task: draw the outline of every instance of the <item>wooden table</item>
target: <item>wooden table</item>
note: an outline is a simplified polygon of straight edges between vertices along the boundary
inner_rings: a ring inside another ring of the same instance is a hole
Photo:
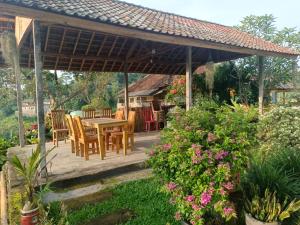
[[[83,125],[93,127],[97,129],[98,140],[99,144],[100,154],[100,158],[103,160],[105,156],[105,143],[103,140],[102,136],[104,135],[103,130],[104,128],[115,127],[122,127],[123,133],[123,152],[125,156],[127,153],[128,142],[127,133],[127,129],[128,121],[126,120],[120,120],[108,118],[94,118],[92,119],[83,119],[82,121]]]

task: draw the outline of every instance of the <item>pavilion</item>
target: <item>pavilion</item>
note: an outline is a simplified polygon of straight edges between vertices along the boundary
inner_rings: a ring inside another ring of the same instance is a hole
[[[35,68],[38,110],[39,137],[43,147],[45,143],[44,132],[43,87],[41,76],[42,69],[74,71],[83,71],[124,72],[125,81],[125,108],[128,108],[128,73],[169,74],[186,74],[186,105],[187,111],[192,106],[191,77],[194,70],[209,61],[218,62],[226,61],[254,55],[258,55],[259,97],[260,106],[262,103],[264,75],[263,70],[263,56],[276,56],[294,58],[295,62],[299,53],[291,49],[282,47],[231,27],[221,25],[151,9],[116,0],[32,0],[0,0],[0,12],[8,16],[15,16],[15,32],[21,56],[21,67]],[[0,65],[4,61],[0,59]]]

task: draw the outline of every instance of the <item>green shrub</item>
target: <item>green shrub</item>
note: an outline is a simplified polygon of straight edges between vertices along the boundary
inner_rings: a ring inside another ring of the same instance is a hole
[[[0,172],[2,169],[2,167],[5,163],[7,159],[6,155],[7,153],[7,149],[14,146],[16,143],[16,138],[8,139],[0,138]]]
[[[269,153],[271,149],[273,151],[289,148],[295,148],[300,149],[300,110],[295,108],[289,107],[277,107],[272,110],[264,115],[261,119],[259,123],[258,130],[258,137],[261,143],[261,148],[265,153]]]
[[[156,174],[166,182],[165,190],[172,193],[172,202],[176,203],[178,211],[176,217],[181,218],[197,225],[208,224],[211,217],[220,221],[222,217],[227,221],[236,216],[233,204],[229,201],[229,195],[235,188],[239,181],[239,174],[246,168],[248,161],[249,151],[256,143],[255,133],[256,129],[257,113],[252,107],[246,108],[234,103],[233,106],[224,105],[220,107],[216,102],[209,100],[201,99],[192,109],[187,112],[182,111],[175,114],[172,118],[170,127],[162,131],[162,144],[149,152],[150,158],[149,162]]]

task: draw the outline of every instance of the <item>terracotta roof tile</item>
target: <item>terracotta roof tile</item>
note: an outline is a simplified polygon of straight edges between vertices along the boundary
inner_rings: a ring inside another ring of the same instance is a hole
[[[173,35],[224,44],[240,47],[278,53],[294,55],[298,55],[298,52],[292,50],[272,43],[238,30],[234,28],[204,21],[164,12],[116,0],[0,0],[0,2],[4,2],[51,12],[88,19],[95,21],[133,28],[148,31],[164,34]]]

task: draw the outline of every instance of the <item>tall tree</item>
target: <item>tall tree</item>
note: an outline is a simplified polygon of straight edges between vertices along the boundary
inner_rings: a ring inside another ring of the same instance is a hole
[[[237,27],[239,29],[246,32],[277,44],[295,49],[300,49],[300,31],[295,28],[284,28],[280,30],[276,28],[276,20],[274,16],[269,14],[270,15],[256,16],[252,15],[245,17]],[[294,77],[293,66],[297,59],[295,58],[273,57],[265,57],[264,62],[264,67],[265,79],[264,86],[268,91],[271,87],[275,87],[281,84],[291,83]],[[257,87],[258,75],[258,69],[257,64],[258,60],[256,56],[246,58],[237,60],[237,68],[240,79],[242,80],[246,79],[256,83]]]

